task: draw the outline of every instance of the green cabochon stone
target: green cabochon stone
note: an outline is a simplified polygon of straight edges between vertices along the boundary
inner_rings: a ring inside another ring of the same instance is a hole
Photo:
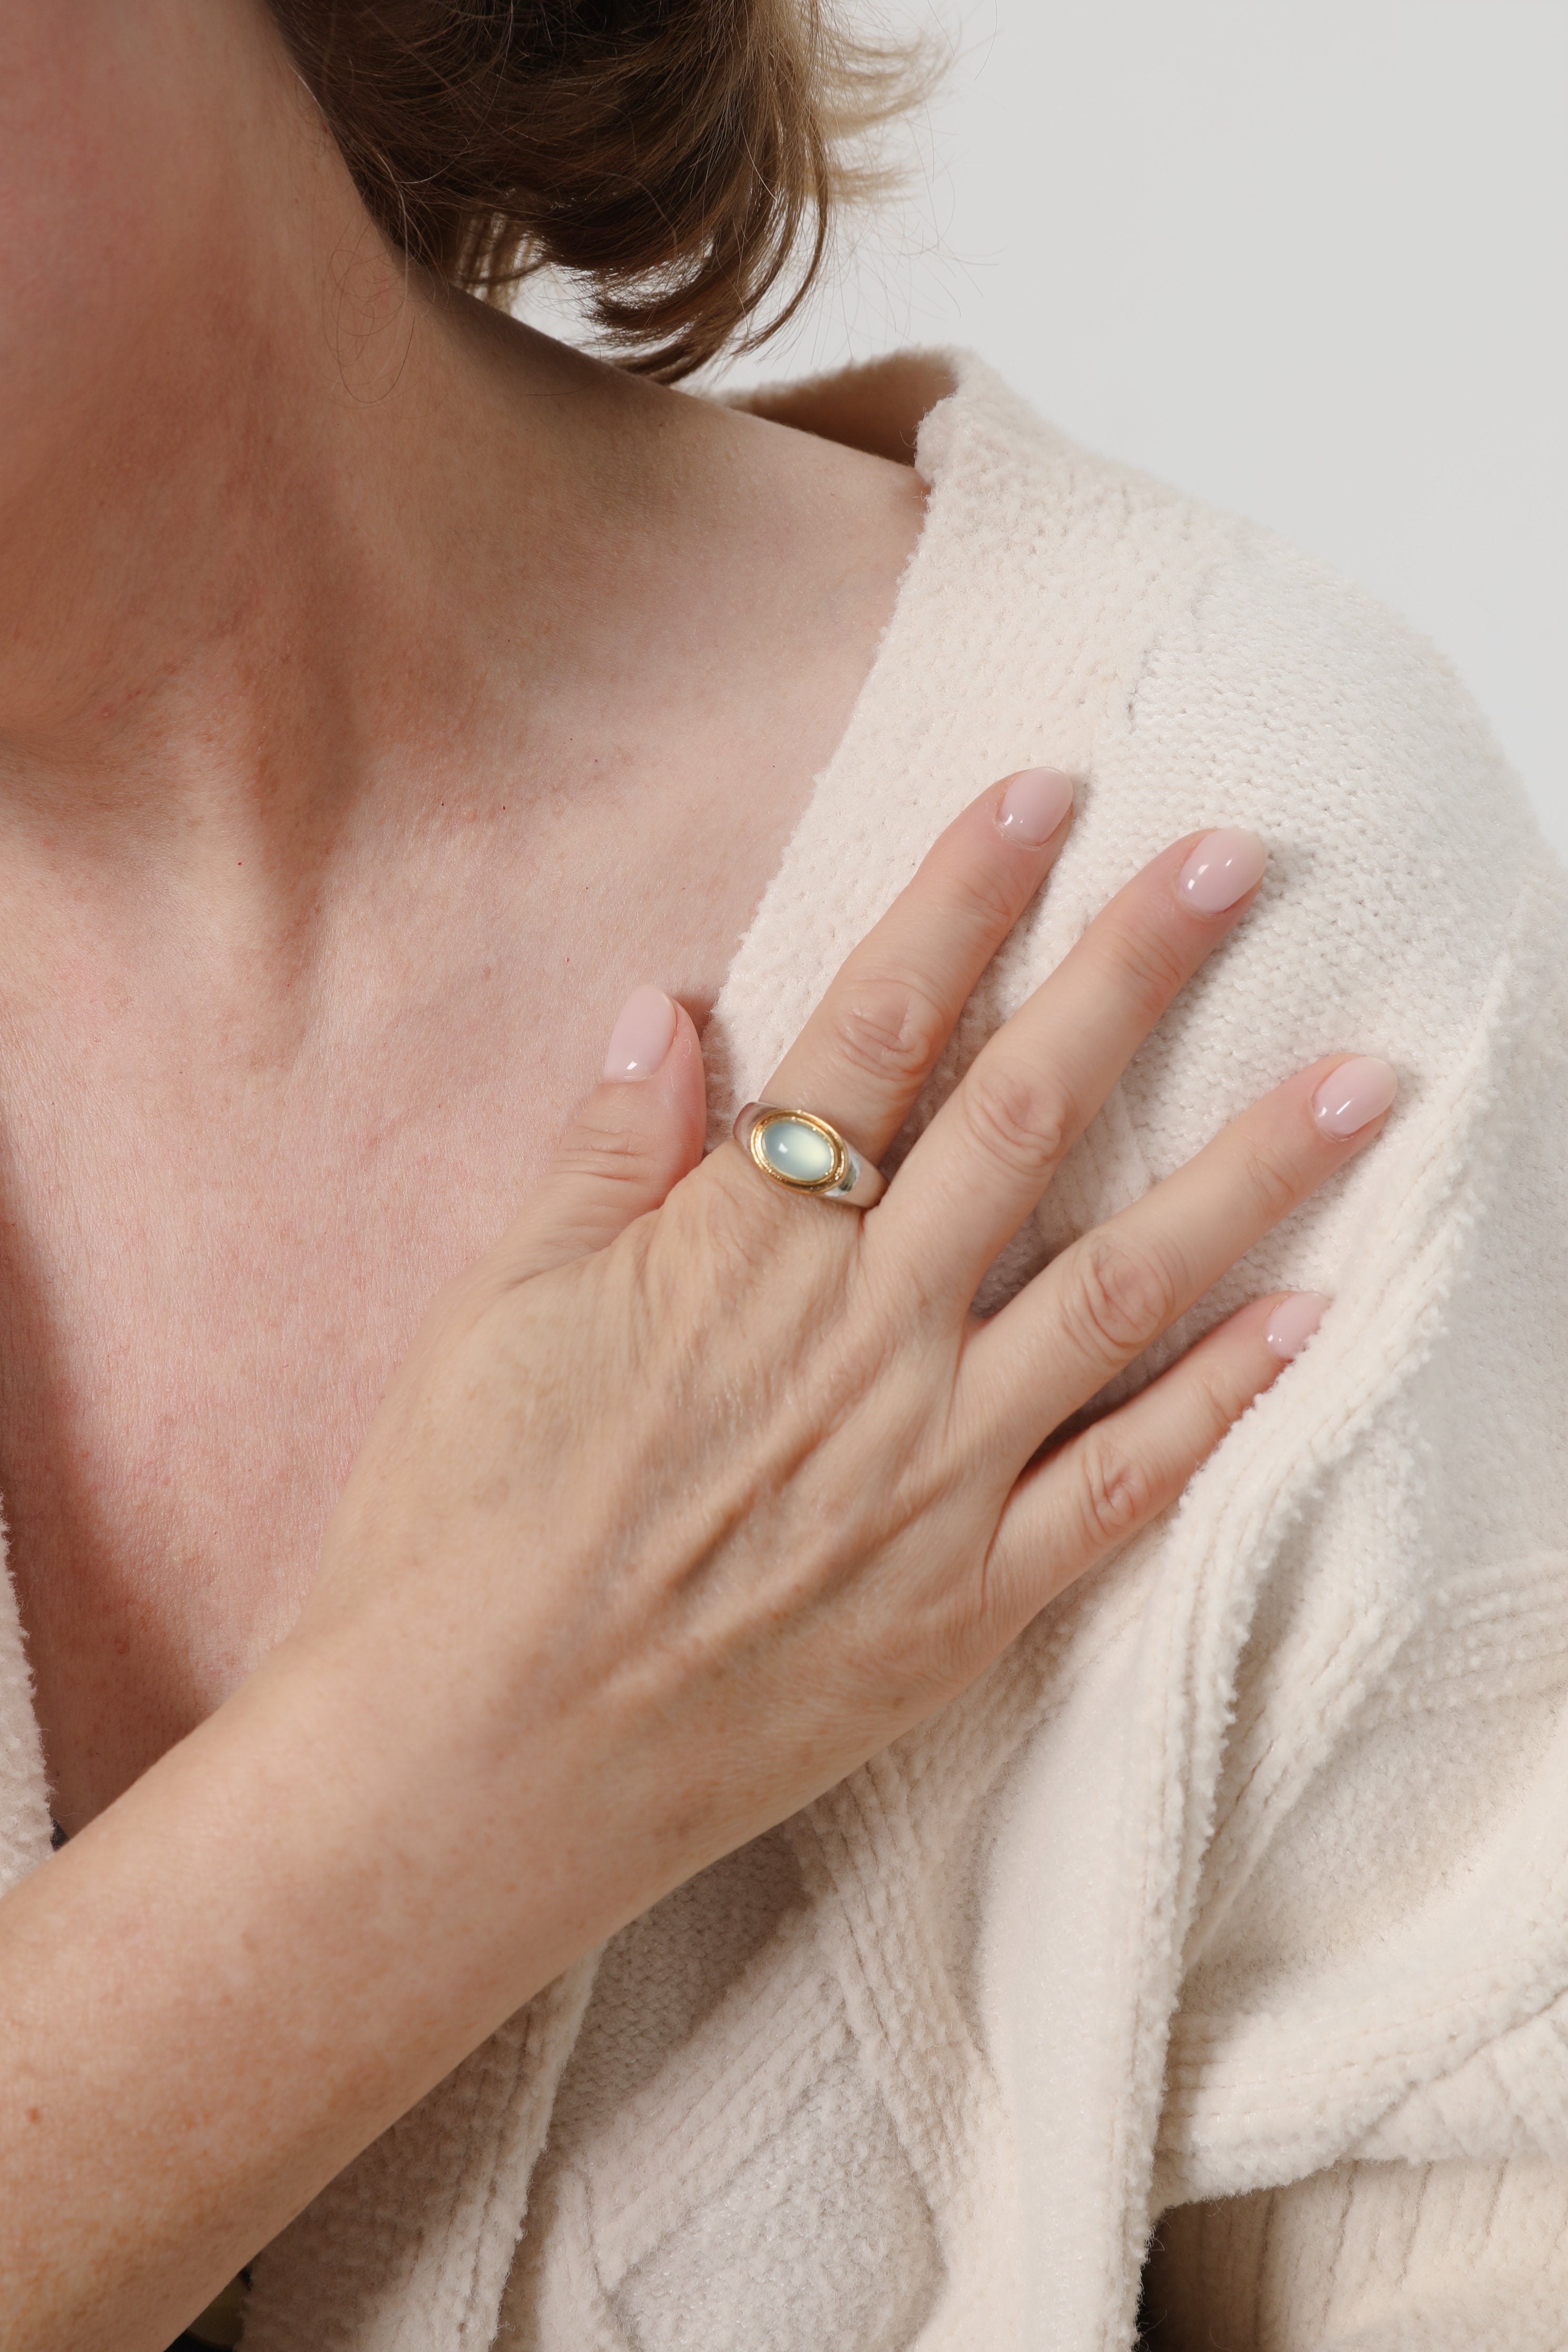
[[[774,1120],[764,1129],[759,1141],[760,1151],[771,1168],[788,1181],[802,1184],[819,1182],[832,1173],[836,1156],[830,1141],[804,1122],[793,1118]]]

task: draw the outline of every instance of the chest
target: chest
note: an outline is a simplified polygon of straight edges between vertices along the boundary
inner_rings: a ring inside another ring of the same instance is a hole
[[[702,1014],[711,1002],[809,783],[788,776],[746,831],[712,825],[678,779],[648,777],[619,795],[536,795],[518,815],[499,799],[398,850],[313,914],[307,950],[289,961],[121,951],[82,930],[60,935],[50,989],[12,992],[0,1037],[0,1486],[58,1815],[78,1827],[224,1699],[290,1626],[310,1587],[321,1531],[382,1393],[433,1293],[512,1219],[575,1102],[595,1081],[610,1025],[631,987],[652,979]]]

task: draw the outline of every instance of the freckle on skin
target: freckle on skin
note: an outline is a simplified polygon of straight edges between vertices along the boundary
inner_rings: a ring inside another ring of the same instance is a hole
[[[40,2108],[34,2106],[26,2109],[26,2119],[29,2124],[37,2124],[42,2121],[42,2112]]]

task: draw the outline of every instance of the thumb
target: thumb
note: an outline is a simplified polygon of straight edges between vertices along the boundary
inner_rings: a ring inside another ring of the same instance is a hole
[[[512,1278],[524,1277],[605,1247],[638,1217],[659,1205],[674,1185],[701,1160],[706,1132],[706,1086],[699,1040],[691,1018],[672,998],[651,987],[638,987],[624,1007],[610,1038],[602,1082],[577,1108],[540,1183],[500,1247],[500,1255]]]

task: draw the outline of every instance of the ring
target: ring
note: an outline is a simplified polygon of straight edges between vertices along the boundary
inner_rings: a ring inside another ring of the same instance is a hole
[[[733,1139],[769,1180],[793,1192],[808,1194],[862,1209],[870,1207],[887,1189],[881,1171],[863,1160],[831,1124],[810,1112],[762,1103],[750,1103],[742,1109],[732,1128]]]

